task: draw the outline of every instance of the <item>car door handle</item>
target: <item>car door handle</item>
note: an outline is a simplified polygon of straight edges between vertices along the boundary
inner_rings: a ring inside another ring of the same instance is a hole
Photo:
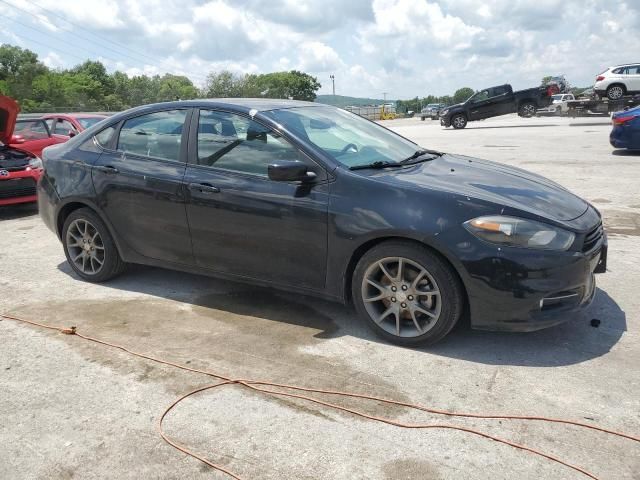
[[[115,174],[120,173],[118,169],[112,166],[95,166],[94,168],[98,171],[107,174]]]
[[[220,189],[217,187],[204,183],[192,183],[188,184],[188,186],[189,191],[194,191],[202,193],[219,193]]]

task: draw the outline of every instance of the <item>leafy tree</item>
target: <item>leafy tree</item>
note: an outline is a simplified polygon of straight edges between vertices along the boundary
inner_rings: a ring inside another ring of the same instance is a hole
[[[48,69],[45,65],[38,61],[37,55],[32,51],[15,46],[3,44],[0,47],[0,85],[1,93],[8,95],[20,101],[32,98],[32,83],[37,76],[46,73]]]
[[[457,90],[456,91],[453,96],[453,103],[458,104],[456,103],[461,103],[465,101],[475,93],[474,90],[468,87],[464,87]]]
[[[206,81],[203,91],[205,97],[210,98],[240,97],[244,95],[247,76],[240,76],[226,70],[219,72],[213,72],[208,75]]]

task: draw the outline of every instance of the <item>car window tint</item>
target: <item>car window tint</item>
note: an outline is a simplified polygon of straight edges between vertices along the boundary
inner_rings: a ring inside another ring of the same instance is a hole
[[[76,131],[75,127],[69,122],[65,120],[61,119],[58,119],[55,126],[53,133],[60,135],[68,135],[69,131]]]
[[[613,70],[612,69],[612,73],[616,74],[620,74],[623,73],[624,69],[622,66],[621,68],[617,68]]]
[[[35,140],[49,138],[49,133],[46,126],[45,122],[41,120],[36,120],[34,121],[17,121],[14,130],[14,135],[18,135],[22,136],[26,140]]]
[[[179,161],[182,132],[186,114],[186,110],[170,110],[138,116],[125,121],[120,131],[118,142],[118,150],[134,154],[159,158],[175,161]]]
[[[106,147],[108,145],[116,130],[115,127],[111,126],[112,127],[108,127],[97,134],[94,137],[100,146]]]
[[[298,151],[275,132],[254,121],[244,117],[226,112],[201,110],[198,122],[197,145],[197,164],[267,177],[268,173],[268,165],[281,160],[301,160]]]

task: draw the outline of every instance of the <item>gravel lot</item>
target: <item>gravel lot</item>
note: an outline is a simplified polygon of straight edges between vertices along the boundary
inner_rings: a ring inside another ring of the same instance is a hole
[[[591,201],[602,211],[609,234],[609,272],[598,277],[599,290],[592,307],[558,327],[530,334],[505,334],[473,331],[461,324],[445,341],[429,349],[405,349],[378,342],[348,308],[336,304],[203,277],[138,266],[120,278],[102,286],[85,283],[72,276],[57,238],[45,228],[33,207],[0,207],[0,311],[47,323],[77,326],[82,332],[191,366],[211,369],[233,376],[355,391],[454,410],[566,417],[640,435],[640,156],[612,150],[608,142],[608,119],[522,118],[509,116],[470,124],[464,131],[444,130],[437,122],[408,119],[385,122],[387,126],[427,147],[501,161],[545,175]],[[53,479],[228,478],[165,445],[157,433],[158,416],[176,397],[211,379],[161,366],[72,337],[3,320],[0,329],[0,479]],[[166,430],[175,438],[247,479],[581,479],[586,477],[528,453],[456,431],[436,430],[401,430],[294,400],[266,398],[234,386],[187,400],[167,419]],[[478,428],[543,450],[589,470],[602,479],[640,479],[640,444],[567,426],[512,422],[445,419],[370,403],[345,402],[398,420],[449,423]],[[589,325],[593,318],[602,321],[598,329]]]

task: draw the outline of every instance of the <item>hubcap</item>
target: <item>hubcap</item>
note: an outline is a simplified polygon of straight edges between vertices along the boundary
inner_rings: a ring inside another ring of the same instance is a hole
[[[524,106],[524,112],[525,114],[530,116],[534,114],[535,113],[535,109],[533,105],[529,104],[528,104]]]
[[[66,244],[70,259],[79,270],[88,275],[94,275],[98,273],[103,266],[105,258],[105,249],[100,235],[96,228],[89,222],[83,219],[77,219],[71,223],[67,231],[66,238]]]
[[[612,87],[609,91],[609,97],[615,99],[621,98],[623,95],[623,90],[621,87],[615,86],[617,87]]]
[[[401,337],[415,337],[424,334],[434,327],[440,316],[442,304],[440,291],[433,277],[424,267],[409,259],[401,257],[387,257],[369,266],[364,275],[362,286],[362,296],[365,308],[373,321],[387,332],[393,335]]]

